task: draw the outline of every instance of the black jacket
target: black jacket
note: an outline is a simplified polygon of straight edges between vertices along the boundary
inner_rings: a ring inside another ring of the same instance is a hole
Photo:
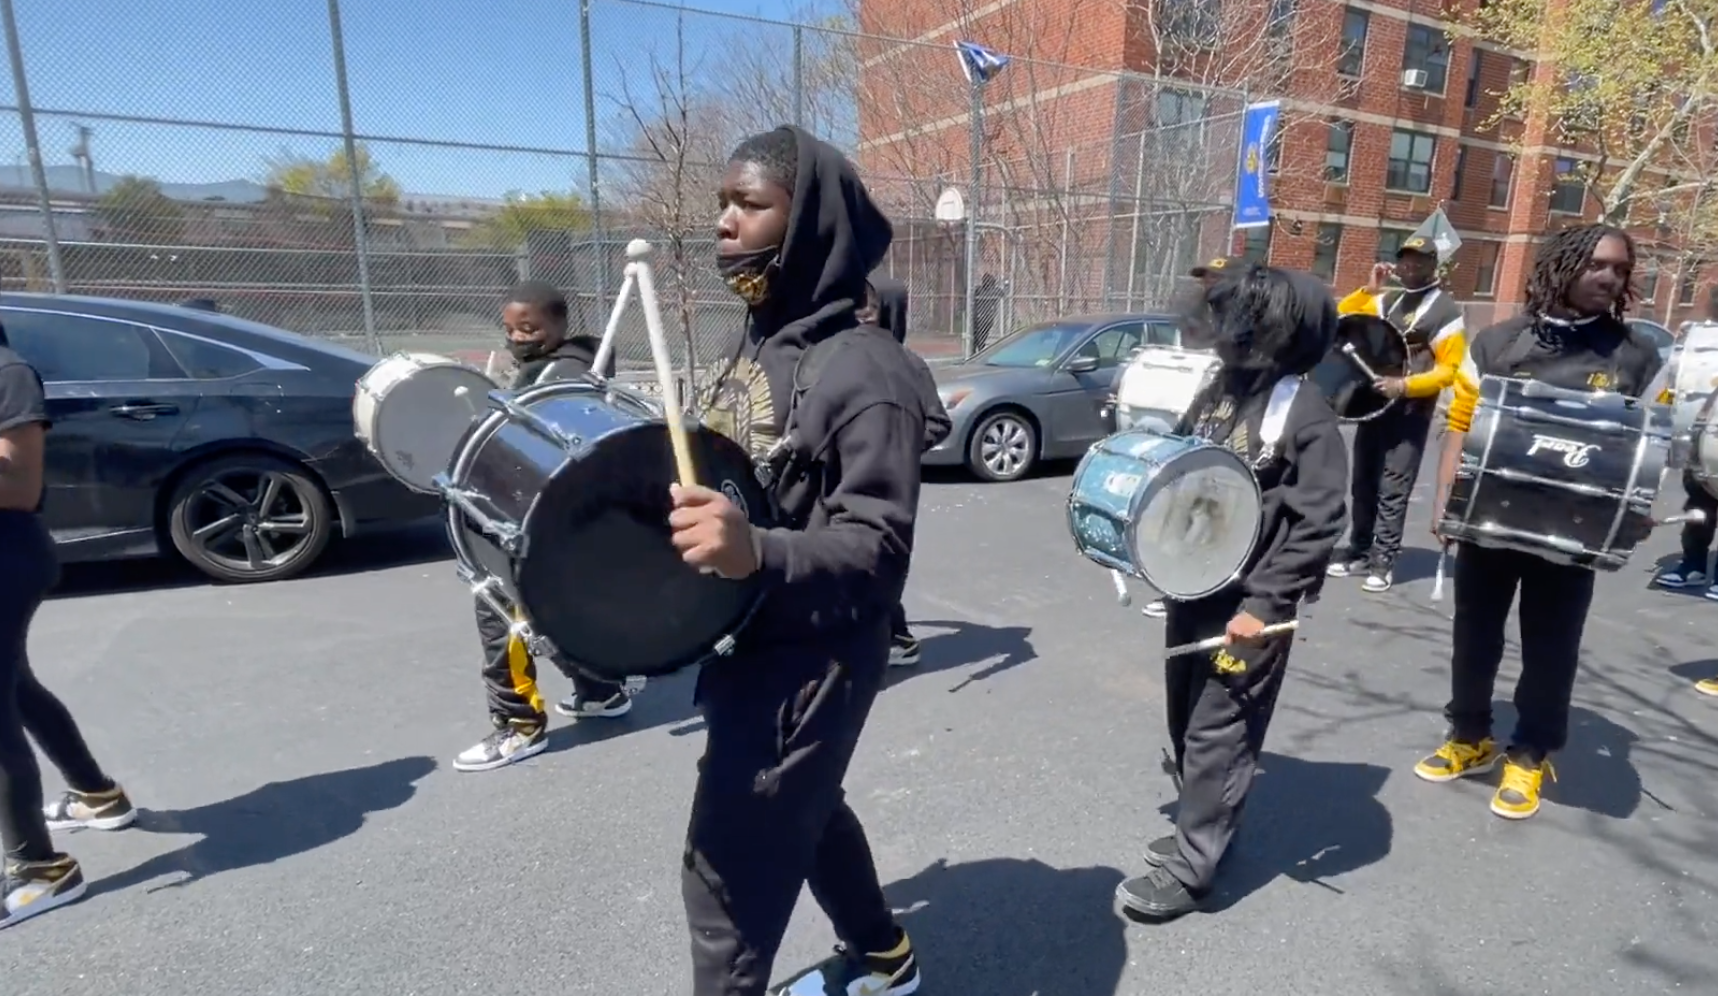
[[[892,239],[892,229],[841,152],[797,128],[798,162],[788,229],[766,301],[752,310],[748,332],[704,412],[707,423],[732,435],[760,457],[784,437],[805,472],[786,474],[773,495],[785,525],[757,532],[761,574],[768,589],[765,605],[741,638],[742,644],[801,644],[883,618],[899,600],[912,547],[925,428],[919,378],[906,351],[887,332],[858,322],[868,276],[882,259]],[[807,350],[820,344],[830,352],[815,381],[796,393],[796,373]]]
[[[934,376],[922,357],[908,349],[908,355],[918,376],[921,401],[923,405],[926,428],[924,449],[928,451],[941,443],[952,431],[952,421],[940,398]],[[905,348],[904,341],[907,329],[908,288],[905,283],[894,278],[874,277],[871,282],[878,301],[878,325],[890,333]]]
[[[567,338],[556,349],[546,356],[521,363],[516,370],[510,385],[512,389],[521,389],[542,382],[571,379],[590,372],[600,341],[594,337],[576,334]],[[613,376],[614,364],[611,356],[605,376]]]

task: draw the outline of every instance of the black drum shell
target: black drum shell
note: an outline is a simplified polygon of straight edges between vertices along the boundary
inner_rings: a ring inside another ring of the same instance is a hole
[[[1370,315],[1348,315],[1340,317],[1332,351],[1308,374],[1308,379],[1325,396],[1340,419],[1351,422],[1367,421],[1380,415],[1397,401],[1381,394],[1372,387],[1371,380],[1343,350],[1344,345],[1352,345],[1360,357],[1372,371],[1383,377],[1403,377],[1407,375],[1409,356],[1407,342],[1400,332],[1382,318]]]
[[[455,458],[453,486],[482,495],[474,503],[491,518],[518,526],[523,540],[515,554],[480,529],[460,508],[450,508],[450,527],[469,566],[496,578],[538,635],[548,640],[568,663],[596,678],[661,677],[700,663],[747,621],[763,596],[760,578],[731,580],[705,574],[686,564],[672,545],[667,523],[675,466],[667,427],[662,421],[604,400],[602,393],[578,384],[553,384],[518,393],[512,400],[579,442],[570,449],[500,411],[471,427]],[[750,458],[738,444],[705,426],[687,427],[698,482],[727,494],[758,527],[772,524],[769,503]]]

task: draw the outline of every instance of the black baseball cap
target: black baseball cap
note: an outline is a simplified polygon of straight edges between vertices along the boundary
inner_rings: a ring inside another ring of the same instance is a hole
[[[1196,278],[1203,278],[1209,275],[1220,274],[1227,271],[1241,268],[1245,266],[1247,262],[1244,257],[1232,256],[1224,256],[1215,258],[1196,266],[1190,271],[1190,275]]]
[[[1403,242],[1395,252],[1398,259],[1403,255],[1410,252],[1435,258],[1439,255],[1436,246],[1429,240],[1423,237],[1414,237]]]

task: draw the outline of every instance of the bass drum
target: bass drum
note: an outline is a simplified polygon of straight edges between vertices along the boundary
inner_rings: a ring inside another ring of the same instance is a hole
[[[393,477],[419,493],[436,493],[435,478],[447,468],[460,438],[484,409],[484,397],[497,386],[481,372],[455,360],[435,354],[400,352],[379,361],[359,380],[353,399],[354,434]]]
[[[1650,402],[1659,401],[1658,395],[1665,387],[1671,391],[1672,423],[1674,431],[1684,444],[1693,445],[1692,427],[1711,398],[1718,394],[1718,323],[1696,322],[1685,324],[1660,375],[1645,400]]]
[[[1409,352],[1406,338],[1390,323],[1374,315],[1344,315],[1339,321],[1331,353],[1313,369],[1307,378],[1328,400],[1340,420],[1352,423],[1372,420],[1391,408],[1397,402],[1372,388],[1372,379],[1362,367],[1362,363],[1378,376],[1399,378],[1407,375]]]
[[[489,395],[493,410],[467,432],[441,485],[449,501],[448,530],[464,576],[499,593],[568,663],[597,678],[615,682],[668,675],[727,652],[764,597],[760,576],[734,581],[703,573],[685,563],[671,542],[667,521],[675,466],[667,427],[650,401],[620,389],[577,380]],[[749,456],[737,443],[705,426],[688,426],[689,442],[700,482],[727,495],[758,526],[771,525],[770,505]]]
[[[1686,439],[1686,465],[1689,476],[1711,495],[1718,498],[1718,423],[1714,422],[1718,413],[1718,391],[1707,396],[1685,435],[1678,438]]]

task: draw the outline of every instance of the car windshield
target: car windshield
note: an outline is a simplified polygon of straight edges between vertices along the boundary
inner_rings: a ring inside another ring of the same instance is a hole
[[[1635,330],[1653,341],[1655,347],[1662,350],[1674,343],[1674,334],[1662,326],[1650,321],[1636,319],[1629,323]]]
[[[1048,324],[1029,327],[1019,331],[975,357],[973,362],[986,366],[1020,368],[1043,367],[1049,365],[1089,332],[1088,325]]]

